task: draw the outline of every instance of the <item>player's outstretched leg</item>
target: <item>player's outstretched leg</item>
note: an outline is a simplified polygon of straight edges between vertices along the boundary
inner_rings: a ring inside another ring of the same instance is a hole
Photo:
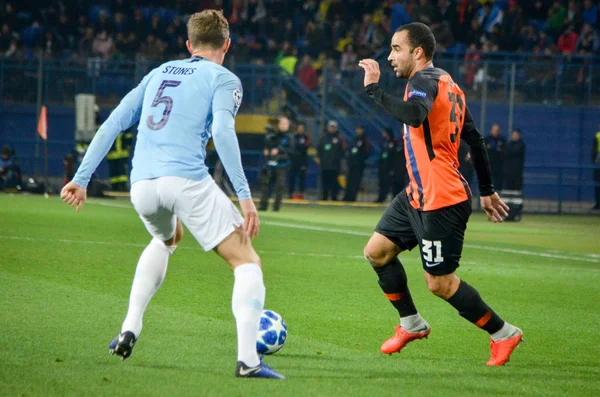
[[[506,363],[517,346],[524,336],[521,330],[505,321],[484,302],[477,290],[464,281],[460,280],[454,273],[448,275],[436,276],[425,273],[428,287],[434,294],[444,299],[454,307],[462,317],[489,333],[491,337],[491,356],[486,365],[491,366],[500,366]]]
[[[407,276],[403,266],[397,257],[400,251],[398,247],[383,235],[374,233],[364,250],[365,257],[373,267],[379,278],[378,282],[386,297],[399,313],[400,323],[395,330],[395,334],[381,346],[382,353],[389,354],[398,352],[406,346],[409,342],[427,337],[431,331],[431,327],[418,313],[409,290],[407,282]]]
[[[163,282],[167,270],[169,257],[176,250],[176,245],[181,239],[183,235],[182,225],[178,221],[175,234],[171,239],[164,242],[154,237],[149,245],[144,250],[138,262],[131,291],[127,315],[122,325],[120,334],[109,344],[109,353],[118,355],[123,360],[131,356],[133,348],[142,330],[142,323],[145,310],[150,301]]]
[[[256,347],[259,325],[265,298],[265,290],[262,271],[260,263],[260,259],[254,250],[248,237],[245,232],[238,228],[228,237],[216,247],[215,251],[231,265],[235,278],[232,297],[232,310],[236,321],[238,344],[238,355],[235,377],[285,379],[285,377],[273,370],[259,359]]]

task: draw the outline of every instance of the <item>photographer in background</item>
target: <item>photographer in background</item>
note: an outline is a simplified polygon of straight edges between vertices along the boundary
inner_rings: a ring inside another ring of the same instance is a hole
[[[392,182],[395,177],[395,171],[397,151],[397,144],[393,136],[393,130],[389,128],[384,128],[382,131],[383,142],[381,148],[378,164],[378,178],[379,184],[378,197],[375,203],[381,203],[385,202],[392,186]],[[407,168],[404,164],[402,168]],[[402,172],[400,168],[397,172]]]
[[[294,137],[293,146],[291,153],[291,164],[289,180],[289,198],[300,199],[304,199],[304,195],[306,180],[306,175],[308,163],[308,150],[311,145],[311,138],[306,132],[304,123],[300,122],[296,126]],[[299,189],[299,195],[295,196],[294,192],[296,185],[296,181],[298,181]]]
[[[279,120],[277,130],[269,125],[265,127],[265,142],[263,154],[266,160],[266,166],[261,170],[260,179],[262,185],[261,192],[261,198],[258,211],[266,211],[268,208],[268,201],[272,187],[274,184],[275,196],[275,201],[273,205],[273,211],[279,211],[285,188],[286,171],[290,163],[290,159],[291,147],[293,139],[289,134],[290,126],[290,120],[286,117],[280,117]]]
[[[347,148],[346,143],[338,128],[338,123],[334,120],[330,120],[327,125],[327,130],[322,134],[317,147],[319,157],[321,172],[321,181],[322,195],[321,199],[325,201],[330,198],[334,201],[338,201],[338,194],[340,187],[338,181],[338,177],[341,170],[341,163]]]
[[[592,210],[600,210],[600,130],[594,137],[592,149],[592,164],[594,164],[596,168],[594,169],[595,195],[595,204]]]
[[[523,181],[525,157],[525,144],[522,138],[521,129],[515,128],[511,133],[510,139],[506,146],[504,161],[504,189],[508,190],[519,191],[523,191]]]
[[[4,145],[1,150],[0,169],[0,190],[9,189],[19,189],[22,184],[20,167],[12,149],[9,145]]]
[[[370,143],[368,138],[365,133],[365,129],[363,125],[357,125],[355,131],[356,135],[351,145],[347,155],[348,168],[347,183],[346,191],[344,196],[343,201],[348,202],[352,202],[356,201],[357,196],[361,183],[367,160],[370,154]]]

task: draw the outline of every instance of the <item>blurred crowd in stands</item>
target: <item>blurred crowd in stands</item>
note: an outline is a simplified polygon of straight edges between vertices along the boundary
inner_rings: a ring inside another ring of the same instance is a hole
[[[600,46],[598,8],[596,0],[327,0],[94,0],[49,0],[42,2],[34,0],[0,1],[0,54],[6,57],[25,59],[34,57],[38,48],[47,56],[78,60],[89,57],[123,60],[140,59],[154,61],[185,56],[186,19],[191,13],[208,8],[222,8],[230,23],[234,46],[232,52],[238,62],[278,63],[290,72],[311,60],[316,69],[324,59],[333,59],[341,70],[355,69],[357,59],[370,56],[384,48],[397,27],[410,21],[420,21],[431,26],[437,38],[439,50],[498,52],[512,51],[548,54],[567,54],[588,55],[597,54]]]

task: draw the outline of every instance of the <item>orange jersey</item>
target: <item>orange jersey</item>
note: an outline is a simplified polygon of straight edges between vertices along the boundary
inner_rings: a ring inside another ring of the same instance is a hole
[[[447,72],[438,68],[430,67],[416,73],[408,82],[403,100],[410,102],[416,101],[427,108],[427,117],[419,127],[404,126],[404,134],[405,152],[410,183],[405,189],[412,207],[422,211],[430,211],[460,203],[471,197],[471,191],[469,185],[459,172],[458,148],[465,117],[466,105],[464,93]]]

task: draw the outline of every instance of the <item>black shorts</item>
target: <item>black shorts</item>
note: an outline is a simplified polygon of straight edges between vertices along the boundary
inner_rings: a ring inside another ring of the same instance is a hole
[[[462,251],[466,226],[471,213],[471,199],[458,204],[431,211],[418,211],[411,206],[404,190],[393,199],[374,230],[385,236],[398,246],[402,250],[410,250],[419,245],[423,267],[425,271],[433,275],[444,275],[453,273],[458,267]]]

